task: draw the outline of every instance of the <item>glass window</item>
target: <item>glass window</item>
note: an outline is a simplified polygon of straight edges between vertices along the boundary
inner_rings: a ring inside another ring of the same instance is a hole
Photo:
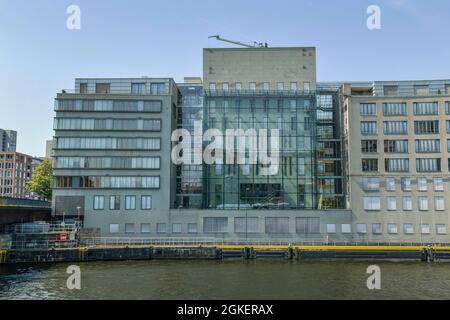
[[[425,158],[427,159],[422,159],[418,158],[420,159],[416,159],[416,171],[419,172],[440,172],[441,170],[441,159],[431,159]]]
[[[96,93],[99,94],[109,94],[110,92],[110,84],[108,83],[97,83],[96,86]]]
[[[437,178],[433,178],[433,183],[434,191],[438,192],[440,191],[444,191],[444,185],[443,178],[435,177]]]
[[[440,140],[436,139],[425,139],[423,140],[415,140],[416,152],[419,153],[440,153]]]
[[[210,83],[209,86],[209,90],[211,91],[215,91],[216,89],[216,84],[214,83]]]
[[[120,210],[120,196],[110,196],[110,210]]]
[[[436,234],[443,235],[441,234],[445,234],[447,233],[446,230],[446,225],[444,224],[436,224]]]
[[[279,217],[266,217],[265,222],[265,227],[266,233],[271,234],[280,234],[289,233],[289,218]]]
[[[94,210],[104,210],[104,196],[94,196]]]
[[[356,225],[357,233],[362,234],[366,234],[367,232],[367,225],[365,224],[358,224]]]
[[[380,201],[380,197],[363,197],[363,204],[364,210],[370,211],[379,210],[380,210],[381,206]]]
[[[402,191],[411,191],[411,179],[409,178],[401,178]]]
[[[412,198],[410,196],[406,196],[402,198],[402,206],[404,211],[411,211],[412,209]]]
[[[388,172],[409,172],[409,159],[385,159],[385,171]]]
[[[405,234],[412,234],[414,233],[414,229],[413,224],[411,224],[407,223],[403,225],[404,233]]]
[[[207,217],[203,218],[203,229],[204,233],[227,233],[228,231],[228,218],[224,217]]]
[[[251,91],[255,91],[256,89],[256,83],[254,82],[250,82],[249,84],[249,88]]]
[[[336,233],[336,225],[334,224],[327,224],[326,227],[327,233]]]
[[[425,102],[421,103],[414,103],[413,108],[414,106],[414,115],[438,115],[438,103],[436,102]]]
[[[197,233],[198,232],[197,229],[197,224],[195,223],[188,223],[188,233],[193,234]]]
[[[112,233],[119,233],[119,224],[110,224],[109,227],[109,232]]]
[[[131,86],[131,93],[134,95],[141,95],[145,94],[145,83],[132,83]]]
[[[384,140],[384,151],[387,153],[408,153],[408,140]]]
[[[381,234],[382,232],[382,225],[379,223],[373,223],[372,226],[372,233],[375,234]]]
[[[316,234],[320,233],[320,218],[310,217],[303,217],[299,218],[296,218],[296,233],[299,234]]]
[[[429,120],[427,121],[414,121],[414,126],[415,134],[438,134],[439,132],[439,120]]]
[[[303,91],[306,93],[310,92],[310,82],[304,81],[303,84]]]
[[[125,226],[125,233],[134,233],[135,231],[135,224],[133,223],[126,223]]]
[[[423,197],[418,197],[418,207],[420,211],[427,211],[428,209],[428,197],[425,197],[421,196]]]
[[[160,234],[166,233],[166,224],[164,223],[157,223],[157,233]]]
[[[235,233],[257,233],[259,232],[258,227],[258,218],[256,217],[246,217],[248,218],[242,217],[236,217],[235,219],[234,217],[235,229]]]
[[[342,224],[341,227],[341,233],[346,234],[350,234],[351,232],[351,225],[349,224]]]
[[[400,116],[407,115],[407,107],[406,103],[383,103],[383,115],[386,116]]]
[[[128,210],[135,210],[136,208],[136,196],[126,196],[125,199],[125,209]]]
[[[150,233],[150,223],[141,223],[141,233]]]
[[[182,224],[180,223],[173,223],[172,226],[172,233],[182,233]]]
[[[397,204],[396,197],[386,197],[386,207],[388,211],[393,211],[397,210]]]
[[[363,180],[363,189],[366,191],[379,191],[380,185],[380,179],[377,177],[364,177]]]
[[[377,140],[362,140],[361,143],[361,152],[364,153],[376,153],[377,151]]]
[[[236,84],[236,89],[237,91],[241,91],[242,89],[242,83],[238,82]]]
[[[427,85],[414,85],[414,89],[415,95],[420,96],[428,95],[429,93],[429,86]]]
[[[279,91],[283,91],[284,89],[284,82],[277,82],[277,90]]]
[[[384,130],[384,134],[389,135],[401,135],[406,134],[408,133],[407,126],[407,121],[384,121],[383,124]]]
[[[366,135],[373,135],[377,134],[377,123],[375,122],[362,121],[360,124],[361,134]]]
[[[142,196],[141,199],[141,209],[144,210],[151,210],[152,208],[152,196]]]
[[[440,196],[435,196],[434,199],[435,211],[444,211],[445,209],[445,202],[444,197]]]
[[[378,159],[362,159],[362,171],[365,172],[377,172],[378,170]]]
[[[363,116],[375,116],[376,114],[376,104],[374,103],[361,103],[360,106],[360,115]]]
[[[427,191],[427,179],[423,177],[419,177],[418,179],[417,177],[417,185],[418,191]]]
[[[395,179],[396,178],[391,177],[387,177],[386,180],[386,191],[394,191],[396,190]]]
[[[291,91],[297,91],[297,82],[292,82],[291,81],[290,86]]]
[[[389,224],[387,225],[388,229],[388,233],[391,234],[396,234],[398,233],[398,229],[397,224]]]
[[[389,86],[387,85],[383,87],[384,95],[387,96],[398,96],[398,86]]]
[[[420,225],[421,233],[422,234],[430,234],[430,225],[428,224],[422,224]]]

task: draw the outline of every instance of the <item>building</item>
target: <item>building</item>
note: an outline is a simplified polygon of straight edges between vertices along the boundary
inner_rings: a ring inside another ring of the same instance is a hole
[[[12,130],[6,130],[0,129],[0,152],[14,152],[16,151],[17,137],[17,132]]]
[[[54,154],[53,153],[53,140],[47,140],[46,143],[46,148],[45,159],[48,160],[52,160]]]
[[[342,89],[345,136],[344,140],[347,160],[348,192],[348,205],[352,210],[355,218],[353,224],[355,239],[367,239],[371,241],[412,241],[441,242],[448,239],[450,199],[448,195],[450,186],[449,182],[450,172],[450,80],[435,80],[433,81],[376,81],[372,83],[342,84]]]
[[[172,79],[75,79],[75,91],[66,90],[57,95],[54,140],[55,181],[53,214],[57,216],[84,216],[85,226],[100,229],[102,236],[138,237],[211,237],[237,240],[268,239],[303,242],[408,242],[448,242],[449,209],[450,137],[450,80],[350,82],[329,83],[316,81],[316,49],[309,47],[288,48],[208,48],[203,51],[203,78],[187,78],[177,85]],[[170,157],[176,153],[186,162],[174,164]],[[179,128],[186,136],[172,135]],[[259,146],[256,163],[253,152]],[[205,156],[216,161],[207,163]],[[172,148],[182,145],[182,151]],[[258,161],[268,157],[270,162]]]
[[[16,152],[0,152],[0,197],[25,198],[27,194],[25,190],[26,182],[30,180],[33,174],[34,168],[36,163],[33,157],[31,156]]]

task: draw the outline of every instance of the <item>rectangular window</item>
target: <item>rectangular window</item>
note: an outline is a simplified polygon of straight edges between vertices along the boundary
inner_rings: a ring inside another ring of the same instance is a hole
[[[336,233],[336,225],[334,224],[327,224],[326,227],[327,233],[332,234]]]
[[[87,94],[88,92],[88,90],[87,83],[80,83],[80,94]]]
[[[310,217],[303,217],[299,218],[296,218],[296,233],[299,234],[319,234],[320,232],[320,218]]]
[[[277,82],[277,90],[279,91],[283,91],[284,89],[284,82]]]
[[[388,172],[409,172],[409,159],[385,159],[385,171]]]
[[[408,140],[384,140],[384,151],[387,153],[408,153]]]
[[[188,223],[187,227],[188,229],[188,233],[191,234],[196,234],[198,232],[197,229],[197,223]]]
[[[341,227],[341,233],[344,234],[350,234],[351,232],[351,225],[349,224],[342,224]]]
[[[418,179],[417,177],[417,185],[418,191],[427,191],[427,179],[423,177],[419,177]]]
[[[284,234],[289,233],[289,218],[281,217],[266,217],[265,222],[265,229],[267,234]]]
[[[430,225],[428,224],[422,224],[420,225],[421,233],[422,234],[430,234]]]
[[[104,210],[104,196],[94,196],[94,210]]]
[[[427,211],[428,209],[428,197],[418,197],[418,207],[420,211]]]
[[[425,96],[429,94],[429,86],[427,85],[414,85],[414,91],[416,96]]]
[[[125,199],[125,209],[128,210],[135,210],[136,208],[136,196],[126,196]]]
[[[436,139],[426,139],[422,140],[415,140],[415,145],[417,154],[418,153],[440,153],[440,140]]]
[[[386,191],[388,191],[393,192],[391,191],[396,191],[396,187],[395,178],[391,177],[387,177],[386,180]]]
[[[142,223],[141,226],[141,233],[150,233],[150,223]]]
[[[382,225],[379,223],[376,223],[372,224],[372,233],[375,234],[381,234],[382,232]]]
[[[374,103],[361,103],[360,106],[360,115],[363,116],[376,116],[376,104]]]
[[[377,172],[378,170],[378,159],[362,159],[362,171],[365,172]]]
[[[110,210],[120,210],[120,196],[110,196],[109,207],[110,205]]]
[[[450,115],[450,102],[445,102],[445,111],[446,115]]]
[[[125,233],[131,234],[135,232],[135,224],[133,223],[126,223],[125,226]]]
[[[157,223],[156,228],[157,226],[157,230],[156,230],[158,234],[162,234],[166,233],[166,224],[164,223]]]
[[[370,122],[366,121],[362,121],[360,124],[360,126],[361,134],[366,135],[376,135],[377,133],[377,123],[373,121]]]
[[[386,116],[402,116],[407,115],[407,107],[406,103],[383,103],[383,115]]]
[[[397,202],[396,197],[386,197],[386,207],[388,211],[393,211],[397,210]]]
[[[263,85],[263,90],[267,92],[268,91],[270,90],[270,86],[269,82],[264,82]]]
[[[407,126],[407,121],[385,121],[384,123],[383,121],[384,134],[387,135],[403,135],[408,133]]]
[[[367,225],[365,224],[357,224],[356,227],[357,233],[360,234],[366,234],[367,232]]]
[[[376,211],[381,209],[380,198],[381,197],[363,197],[363,204],[364,210],[369,211]]]
[[[223,91],[228,91],[229,89],[229,84],[227,82],[223,82],[225,83],[222,83],[222,87]]]
[[[411,179],[409,178],[401,178],[402,191],[407,192],[407,191],[411,191]]]
[[[182,233],[182,224],[180,223],[173,223],[172,226],[172,233]]]
[[[254,82],[250,82],[249,84],[249,88],[251,91],[255,91],[256,89],[256,83]]]
[[[141,95],[145,94],[145,83],[132,83],[131,86],[131,94],[134,95]]]
[[[152,208],[152,196],[142,196],[141,199],[141,209],[144,210],[151,210]]]
[[[438,103],[436,102],[426,102],[422,103],[415,103],[413,104],[414,110],[414,115],[438,115]]]
[[[207,217],[203,218],[203,229],[204,233],[227,233],[228,231],[228,218],[224,217]]]
[[[235,233],[257,233],[259,232],[258,227],[258,222],[259,218],[255,217],[236,217],[235,219],[234,217],[235,229]]]
[[[242,90],[242,83],[238,82],[236,84],[236,91],[238,91],[238,92]]]
[[[391,234],[397,234],[398,232],[398,228],[397,224],[389,224],[387,225],[388,231],[388,233]]]
[[[440,196],[435,196],[434,199],[435,211],[444,211],[445,209],[445,202],[444,197]]]
[[[119,224],[110,224],[109,227],[109,232],[112,233],[119,233]]]
[[[309,93],[310,91],[310,82],[306,81],[304,81],[303,84],[303,90],[305,93]]]
[[[416,171],[419,172],[441,172],[441,159],[422,159],[418,158],[420,159],[416,159]]]
[[[150,87],[151,91],[150,89],[152,95],[162,95],[167,94],[167,91],[165,83],[151,83]]]
[[[414,128],[415,134],[438,134],[439,132],[439,120],[429,120],[427,121],[414,121]]]
[[[379,191],[380,187],[380,179],[377,177],[364,177],[363,180],[363,187],[364,191]]]
[[[412,198],[408,196],[406,196],[402,198],[402,207],[404,211],[411,211],[412,209]]]
[[[387,85],[383,87],[383,91],[385,96],[398,96],[399,91],[398,90],[398,86],[389,86]]]
[[[439,192],[444,191],[444,185],[443,178],[435,177],[437,178],[433,178],[433,187],[435,192]]]
[[[290,85],[290,90],[293,91],[297,91],[297,82],[291,82]]]
[[[96,93],[99,94],[109,94],[110,92],[110,86],[109,82],[108,84],[104,83],[106,84],[97,83],[96,86]]]
[[[447,233],[446,230],[446,225],[444,224],[436,224],[436,234],[442,235]]]
[[[413,224],[410,224],[408,223],[403,225],[404,233],[405,234],[412,234],[414,233],[414,229]]]
[[[376,153],[377,151],[377,140],[362,140],[361,143],[361,152],[364,153]]]

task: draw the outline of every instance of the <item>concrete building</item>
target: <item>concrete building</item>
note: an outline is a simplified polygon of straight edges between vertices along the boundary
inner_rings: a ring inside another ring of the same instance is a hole
[[[46,142],[46,146],[45,159],[49,160],[53,160],[52,159],[54,155],[53,150],[53,140],[47,140]]]
[[[26,184],[31,178],[35,167],[33,157],[31,156],[16,152],[0,152],[0,197],[24,198],[26,194],[25,188]]]
[[[12,130],[8,130],[0,129],[0,152],[14,152],[16,151],[17,137],[17,132]]]

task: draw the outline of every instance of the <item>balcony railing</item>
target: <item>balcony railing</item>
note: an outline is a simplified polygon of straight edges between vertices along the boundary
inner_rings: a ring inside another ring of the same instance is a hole
[[[250,90],[246,89],[240,90],[226,90],[220,89],[218,90],[204,90],[205,96],[217,97],[222,96],[256,96],[254,95],[263,96],[288,96],[286,97],[293,96],[314,96],[316,93],[316,91],[308,90],[309,91],[295,90],[268,90],[260,89]]]

